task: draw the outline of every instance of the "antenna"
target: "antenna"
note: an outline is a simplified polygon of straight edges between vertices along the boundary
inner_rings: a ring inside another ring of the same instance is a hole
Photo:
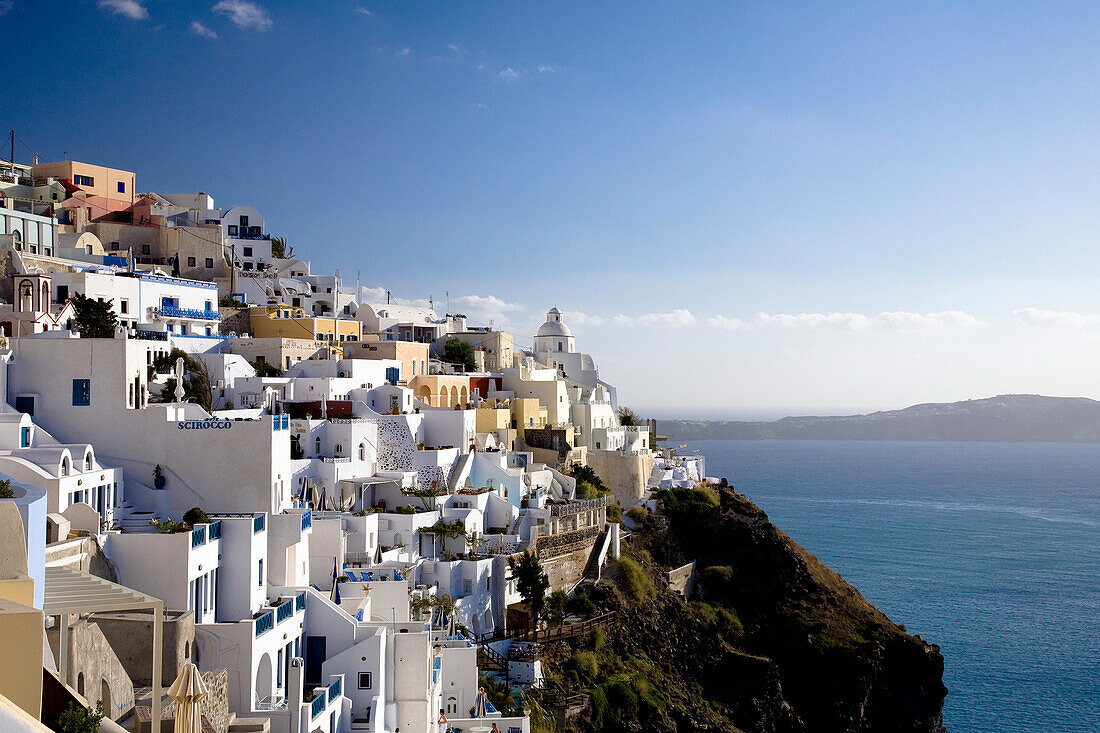
[[[449,294],[449,290],[445,290],[445,295],[446,301],[447,311],[450,312]]]

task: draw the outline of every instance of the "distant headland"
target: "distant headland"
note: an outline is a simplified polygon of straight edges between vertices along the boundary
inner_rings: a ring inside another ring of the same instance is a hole
[[[1084,398],[1067,398],[1036,395],[1000,395],[995,397],[949,403],[924,403],[899,410],[883,411],[862,415],[789,417],[769,422],[680,420],[658,420],[658,431],[674,440],[730,439],[735,440],[797,439],[814,440],[963,441],[994,442],[1060,442],[1089,443],[1100,442],[1100,401]]]

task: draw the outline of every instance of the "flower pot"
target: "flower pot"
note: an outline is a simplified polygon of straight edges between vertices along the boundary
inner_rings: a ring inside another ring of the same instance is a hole
[[[161,490],[165,489],[166,483],[166,478],[163,476],[155,476],[154,479],[154,485],[156,489]]]

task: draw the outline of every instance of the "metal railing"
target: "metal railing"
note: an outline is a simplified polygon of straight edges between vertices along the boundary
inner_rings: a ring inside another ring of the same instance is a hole
[[[255,619],[254,624],[255,629],[254,636],[258,637],[270,630],[274,627],[274,614],[270,611],[268,611]]]
[[[303,532],[311,527],[312,523],[312,511],[308,510],[302,514],[301,523],[301,530]]]
[[[288,599],[276,608],[276,623],[280,623],[292,617],[294,610],[294,599]]]
[[[306,595],[304,591],[295,596],[295,611],[304,611],[306,607]]]
[[[131,337],[137,340],[162,341],[167,341],[168,336],[166,332],[154,331],[136,330],[132,332]]]
[[[166,317],[185,318],[207,320],[220,320],[221,316],[220,311],[209,309],[203,309],[183,308],[178,306],[168,305],[162,305],[160,308],[160,314]]]
[[[577,513],[585,510],[596,509],[609,505],[611,500],[609,496],[605,496],[597,499],[587,500],[575,500],[566,504],[552,505],[549,507],[551,516],[559,516],[567,514]]]
[[[216,520],[209,524],[207,530],[207,536],[210,541],[220,539],[220,534],[221,524],[220,520]]]
[[[287,701],[285,697],[281,695],[274,695],[261,699],[256,704],[256,711],[272,711],[285,709],[287,705]]]
[[[191,535],[191,546],[193,549],[205,545],[207,541],[207,530],[206,525],[199,525],[192,530]]]
[[[259,514],[254,517],[253,522],[253,533],[255,534],[265,530],[265,514]]]
[[[328,704],[331,704],[342,695],[342,678],[337,677],[328,687]]]
[[[315,719],[321,715],[325,708],[326,704],[326,694],[321,694],[313,698],[311,705],[311,720]]]

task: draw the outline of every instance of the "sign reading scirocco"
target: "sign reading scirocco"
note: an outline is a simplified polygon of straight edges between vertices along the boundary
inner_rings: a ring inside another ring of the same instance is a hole
[[[208,429],[231,429],[233,423],[229,420],[206,419],[204,420],[193,420],[178,422],[178,429],[182,430],[187,429],[203,430]]]

